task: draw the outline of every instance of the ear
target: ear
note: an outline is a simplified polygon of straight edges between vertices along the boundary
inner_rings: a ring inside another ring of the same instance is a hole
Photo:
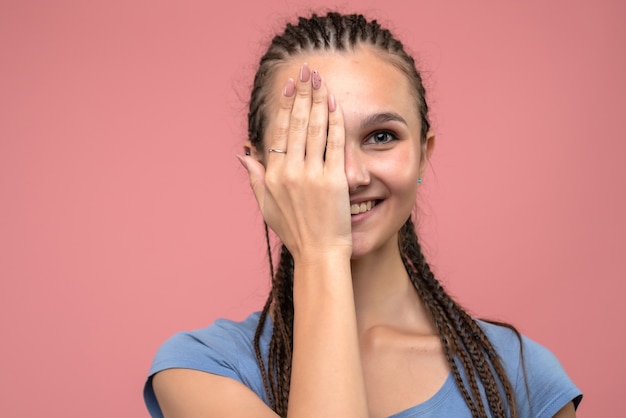
[[[426,136],[426,141],[422,145],[422,151],[420,163],[420,171],[419,169],[420,178],[423,178],[426,170],[427,164],[431,157],[435,147],[435,133],[431,130],[429,130]]]
[[[255,146],[253,146],[250,140],[246,140],[245,142],[244,140],[243,150],[245,155],[249,155],[253,157],[258,161],[262,163],[263,163],[263,154],[258,151]]]

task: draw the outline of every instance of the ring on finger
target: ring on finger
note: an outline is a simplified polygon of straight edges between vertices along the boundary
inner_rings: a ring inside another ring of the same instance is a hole
[[[272,152],[282,154],[286,154],[287,152],[286,150],[271,148],[270,149],[269,147],[268,152]]]

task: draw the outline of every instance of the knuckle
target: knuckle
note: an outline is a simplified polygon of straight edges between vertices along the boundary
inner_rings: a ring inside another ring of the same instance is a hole
[[[315,105],[324,105],[326,104],[328,99],[327,99],[326,95],[320,94],[313,94],[312,97],[312,103]]]
[[[298,175],[296,171],[292,168],[286,168],[283,173],[283,175],[281,179],[281,182],[287,186],[290,186],[298,183]]]
[[[282,174],[281,177],[280,182],[284,185],[288,185],[292,180],[293,182],[293,174],[291,170],[287,169],[285,169]]]
[[[303,98],[307,99],[311,97],[311,89],[309,88],[298,88],[296,92],[296,96],[299,98]]]
[[[276,175],[273,173],[268,172],[265,177],[264,180],[265,185],[267,189],[272,190],[277,183],[276,179]]]
[[[305,177],[305,181],[309,184],[315,184],[319,182],[320,178],[320,176],[316,173],[315,173],[311,170],[307,170]]]
[[[333,192],[342,191],[344,190],[344,182],[337,176],[333,176],[333,178],[332,179],[328,181],[328,189]]]
[[[300,115],[293,115],[291,121],[290,125],[290,129],[291,131],[300,133],[306,131],[308,125],[308,121],[307,118]]]
[[[251,177],[249,179],[249,183],[250,187],[254,190],[258,189],[257,188],[258,181],[255,178]]]
[[[329,117],[328,123],[329,125],[329,127],[339,127],[341,123],[341,120],[337,117],[333,116],[334,111]]]
[[[290,98],[282,98],[284,99],[280,100],[280,109],[285,110],[291,110],[293,106],[293,100]]]
[[[326,146],[327,151],[336,151],[343,148],[343,142],[334,137],[329,137],[327,141]]]
[[[278,137],[284,137],[288,135],[289,131],[289,124],[287,123],[281,123],[276,126],[275,131],[275,135]]]
[[[322,132],[323,132],[322,127],[321,125],[317,124],[309,124],[308,127],[308,135],[312,137],[316,137],[321,136]]]

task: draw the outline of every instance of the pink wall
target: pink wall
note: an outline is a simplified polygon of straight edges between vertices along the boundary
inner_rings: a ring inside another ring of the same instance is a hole
[[[15,417],[146,417],[140,390],[156,347],[174,331],[204,326],[218,316],[238,318],[258,308],[265,295],[267,282],[260,218],[235,154],[245,136],[245,97],[256,59],[270,31],[297,11],[335,3],[232,0],[215,9],[211,2],[36,2],[3,1],[0,5],[0,234],[0,415]],[[408,47],[422,56],[439,142],[420,202],[424,232],[437,273],[475,314],[509,321],[553,350],[586,395],[579,417],[612,417],[620,410],[625,368],[620,341],[626,310],[623,259],[626,233],[624,112],[626,108],[626,8],[620,0],[501,2],[367,0],[361,8],[391,22]]]

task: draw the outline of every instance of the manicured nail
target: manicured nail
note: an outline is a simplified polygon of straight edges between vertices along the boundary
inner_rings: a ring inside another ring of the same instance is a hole
[[[247,164],[247,163],[244,157],[238,154],[236,155],[238,159],[242,165],[246,170],[248,169]]]
[[[335,97],[332,94],[328,96],[328,106],[329,112],[333,112],[336,110],[337,106]]]
[[[283,95],[286,97],[293,97],[295,93],[295,83],[293,79],[289,78],[285,84],[285,85],[283,89]]]
[[[301,66],[300,71],[299,78],[301,82],[308,82],[310,78],[311,72],[307,63],[305,63]]]
[[[322,81],[322,79],[318,71],[316,70],[315,69],[312,73],[312,85],[313,89],[317,90],[321,87]]]

